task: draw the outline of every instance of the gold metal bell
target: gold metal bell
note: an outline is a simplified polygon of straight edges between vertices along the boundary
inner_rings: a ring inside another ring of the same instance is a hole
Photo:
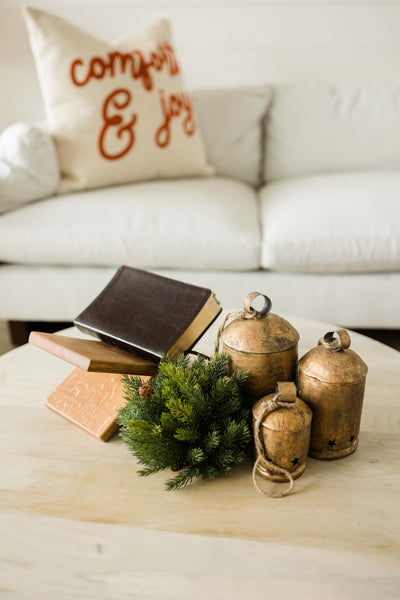
[[[276,386],[275,394],[271,394],[261,398],[252,408],[254,433],[257,455],[261,454],[257,449],[257,437],[261,429],[265,460],[258,460],[257,471],[263,478],[280,482],[288,480],[288,472],[293,480],[297,478],[305,471],[310,441],[312,414],[311,409],[296,395],[296,385],[292,382],[278,382]]]
[[[295,328],[287,321],[278,315],[270,312],[272,304],[270,299],[266,296],[257,292],[252,292],[245,299],[243,312],[231,313],[227,316],[219,331],[217,342],[219,347],[219,336],[223,344],[223,352],[230,356],[233,370],[241,372],[248,371],[248,377],[246,385],[246,391],[250,400],[256,400],[265,395],[273,392],[277,381],[295,381],[297,372],[298,346],[299,335]],[[263,297],[265,303],[259,312],[251,306],[253,300],[259,296]],[[237,317],[224,329],[227,320],[233,316]]]
[[[331,460],[345,457],[357,449],[366,376],[368,368],[360,357],[349,348],[351,341],[348,331],[342,330],[334,332],[329,332],[319,341],[317,346],[304,355],[299,362],[298,387],[298,395],[311,407],[313,414],[310,448],[310,456],[324,460]]]

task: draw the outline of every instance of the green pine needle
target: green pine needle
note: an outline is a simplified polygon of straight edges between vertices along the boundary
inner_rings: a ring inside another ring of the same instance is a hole
[[[245,456],[244,448],[251,438],[250,413],[241,388],[247,377],[246,373],[231,373],[229,357],[223,354],[217,354],[210,359],[200,355],[191,364],[188,356],[181,355],[174,363],[167,355],[160,361],[158,373],[146,383],[146,394],[140,394],[143,383],[140,378],[127,375],[123,377],[123,385],[127,404],[119,410],[118,422],[121,427],[120,434],[124,442],[132,453],[144,467],[138,474],[146,476],[170,467],[177,474],[166,482],[166,490],[180,489],[200,477],[207,479],[230,474],[232,465],[241,462]]]

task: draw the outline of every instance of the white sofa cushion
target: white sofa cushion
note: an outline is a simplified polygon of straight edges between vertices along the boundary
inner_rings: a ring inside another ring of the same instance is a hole
[[[262,123],[271,100],[272,92],[269,86],[260,86],[256,87],[240,87],[227,89],[199,90],[190,93],[203,137],[209,161],[215,169],[217,174],[239,179],[254,186],[260,185],[262,176],[263,156]]]
[[[400,270],[400,172],[376,172],[358,173],[332,174],[295,178],[267,185],[260,191],[263,232],[262,253],[262,267],[269,269],[298,272],[364,272]]]
[[[265,170],[266,182],[293,176],[325,172],[351,171],[369,169],[400,169],[400,81],[388,83],[375,83],[360,85],[350,84],[334,85],[312,84],[278,85],[274,87],[274,95],[268,118]]]
[[[25,203],[54,194],[59,182],[59,168],[55,146],[51,136],[44,130],[33,124],[20,122],[12,125],[4,130],[0,136],[0,213],[17,208]]]
[[[241,182],[223,178],[214,177],[146,182],[64,195],[40,201],[4,215],[0,217],[0,261],[14,263],[58,265],[87,265],[116,266],[123,264],[147,268],[176,268],[241,270],[259,268],[260,238],[257,197],[252,188]]]

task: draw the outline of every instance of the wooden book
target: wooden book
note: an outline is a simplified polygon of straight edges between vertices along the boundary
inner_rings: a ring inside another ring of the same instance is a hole
[[[125,404],[123,388],[120,374],[87,372],[77,368],[52,392],[45,402],[47,407],[102,441],[107,441],[116,430],[118,426],[116,422],[118,409]],[[149,377],[143,377],[144,382]]]
[[[54,334],[38,332],[31,332],[29,339],[30,343],[60,358],[69,363],[86,371],[94,372],[113,373],[121,373],[143,375],[154,375],[157,371],[157,364],[100,341],[75,338]]]
[[[110,282],[91,304],[73,321],[79,329],[100,339],[154,362],[158,362],[165,353],[169,353],[172,359],[176,359],[180,354],[191,349],[195,343],[216,318],[222,309],[210,289],[192,285],[131,267],[121,266]]]

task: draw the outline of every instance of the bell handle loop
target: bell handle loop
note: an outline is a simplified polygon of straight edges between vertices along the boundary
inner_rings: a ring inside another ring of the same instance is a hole
[[[262,317],[270,311],[272,306],[271,300],[266,296],[258,292],[252,292],[246,296],[244,303],[244,311],[234,311],[227,314],[218,329],[218,330],[214,347],[214,353],[219,352],[221,336],[227,324],[230,319],[238,319],[242,320],[251,319],[258,319]],[[264,300],[264,305],[260,312],[251,307],[251,303],[257,296],[263,296]]]
[[[297,390],[296,386],[294,382],[276,382],[275,392],[276,396],[279,396],[279,401],[282,402],[292,403],[296,402],[297,396]]]
[[[344,350],[350,347],[351,339],[349,333],[343,329],[339,329],[341,330],[327,332],[319,341],[318,344],[322,345],[326,348],[331,352],[336,352]]]
[[[272,307],[272,303],[269,297],[265,295],[258,292],[252,292],[247,295],[244,301],[244,311],[250,315],[254,318],[260,318],[266,315],[270,311]],[[264,304],[260,311],[258,311],[251,306],[252,301],[261,295],[264,299]]]

